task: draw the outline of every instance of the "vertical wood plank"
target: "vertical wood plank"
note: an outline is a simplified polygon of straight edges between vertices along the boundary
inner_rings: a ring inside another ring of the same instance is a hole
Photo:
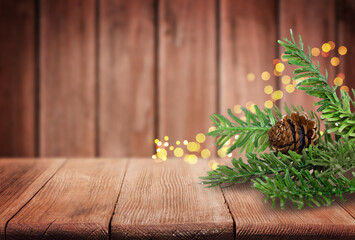
[[[276,53],[276,1],[262,0],[243,1],[225,0],[221,0],[221,18],[220,47],[221,51],[220,56],[220,109],[222,114],[226,114],[228,108],[232,109],[237,104],[248,108],[253,103],[258,105],[261,109],[264,108],[264,102],[272,98],[264,93],[264,86],[269,85],[276,89],[276,80],[273,74],[273,63]],[[262,80],[261,74],[265,71],[269,72],[271,76],[267,81]],[[246,77],[250,74],[249,81]]]
[[[41,2],[40,37],[40,156],[95,156],[95,29],[94,12],[95,0],[75,0],[47,1]]]
[[[166,0],[161,0],[159,3],[159,67],[158,71],[159,85],[159,135],[160,139],[165,135],[169,136],[172,141],[185,139],[190,140],[194,140],[197,133],[202,132],[206,132],[212,124],[208,117],[217,110],[216,90],[217,92],[216,73],[216,5],[214,0],[176,0],[172,1]],[[211,143],[212,139],[207,139]]]
[[[100,93],[100,117],[100,124],[99,151],[101,156],[150,156],[153,152],[153,144],[155,131],[154,120],[154,85],[155,47],[154,4],[154,0],[135,0],[131,1],[117,0],[101,1],[100,12]]]
[[[64,159],[41,159],[43,160],[35,159],[0,159],[0,183],[1,181],[0,190],[0,239],[5,239],[4,235],[6,223],[30,200],[55,173],[60,167],[64,163]]]
[[[112,221],[111,228],[111,233],[112,239],[233,239],[233,223],[220,188],[206,188],[202,185],[198,184],[199,181],[198,176],[204,175],[208,168],[207,161],[201,160],[195,165],[189,165],[179,159],[170,159],[166,162],[162,164],[157,164],[152,161],[148,161],[144,159],[130,159],[130,163],[125,177],[125,181],[120,194]]]
[[[109,233],[108,235],[109,224],[115,205],[121,186],[126,168],[127,159],[68,159],[68,161],[28,204],[8,223],[6,230],[6,239],[109,239]]]
[[[34,96],[35,76],[35,29],[34,25],[35,19],[35,12],[34,1],[19,0],[21,1],[4,0],[0,2],[0,52],[0,110],[1,114],[0,121],[0,156],[35,156],[35,100]]]
[[[272,210],[270,201],[265,205],[264,200],[265,196],[256,190],[251,188],[248,184],[239,184],[239,185],[223,189],[224,195],[228,204],[236,225],[236,239],[329,239],[353,239],[355,235],[355,221],[352,216],[335,202],[331,206],[327,207],[312,208],[305,207],[301,210],[297,210],[289,201],[285,210],[280,210],[277,206]]]
[[[355,23],[354,25],[355,19],[355,2],[350,0],[344,0],[338,1],[339,7],[338,5],[338,10],[337,17],[339,45],[346,46],[347,48],[347,54],[344,56],[340,56],[340,72],[345,73],[345,79],[344,84],[351,88],[355,89],[355,70],[354,66],[355,58]]]
[[[288,0],[286,1],[280,1],[280,34],[279,39],[286,37],[290,39],[290,28],[292,28],[295,37],[298,41],[298,34],[302,36],[305,46],[316,47],[321,50],[322,44],[330,41],[336,41],[335,30],[335,0]],[[319,99],[317,98],[309,96],[303,91],[296,89],[294,93],[288,94],[285,90],[284,86],[280,87],[284,91],[284,96],[281,102],[286,102],[289,104],[301,105],[307,110],[315,110],[318,108],[311,105]],[[326,58],[319,56],[314,58],[320,62],[320,69],[323,74],[325,74],[325,69],[327,69],[329,74],[328,81],[332,86],[335,75],[336,69],[330,64],[330,60],[333,54],[330,54],[330,56]],[[285,65],[284,75],[289,75],[292,79],[294,67]],[[280,56],[284,49],[284,48],[280,46]],[[304,50],[308,52],[308,48]]]

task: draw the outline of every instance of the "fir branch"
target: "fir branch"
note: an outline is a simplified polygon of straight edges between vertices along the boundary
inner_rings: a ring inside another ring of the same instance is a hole
[[[343,193],[351,193],[355,192],[355,174],[353,171],[353,179],[349,180],[342,175],[337,176],[332,174],[324,176],[319,176],[317,172],[314,177],[308,170],[299,170],[293,167],[291,171],[287,168],[284,175],[282,175],[278,172],[274,172],[275,175],[271,178],[267,176],[253,180],[253,187],[265,194],[266,194],[266,203],[270,198],[272,201],[272,209],[275,205],[276,199],[280,199],[280,205],[281,209],[285,209],[285,204],[287,199],[291,200],[294,205],[300,210],[304,205],[304,201],[309,207],[325,205],[330,205],[333,200],[334,202],[334,196],[338,196],[343,201]],[[292,178],[291,176],[296,176],[296,178]]]
[[[355,139],[355,113],[351,112],[350,103],[355,107],[355,101],[350,96],[348,92],[342,90],[340,100],[336,93],[338,86],[336,85],[333,89],[327,82],[327,71],[325,75],[320,74],[319,63],[314,65],[311,58],[311,53],[310,48],[308,54],[305,53],[303,49],[303,44],[301,36],[299,36],[299,46],[297,45],[291,29],[291,41],[286,38],[282,41],[278,41],[285,49],[284,58],[287,59],[289,64],[299,66],[294,72],[295,76],[292,80],[305,79],[297,84],[296,88],[304,91],[309,95],[322,99],[313,105],[320,105],[320,107],[316,110],[322,113],[321,119],[325,119],[325,123],[328,127],[327,131],[330,133],[334,132],[336,135],[343,136],[343,135]],[[355,93],[353,89],[353,94],[355,98]]]
[[[245,150],[248,152],[263,152],[269,145],[268,137],[267,133],[270,129],[281,117],[281,113],[276,115],[269,109],[260,110],[256,105],[255,107],[255,114],[242,107],[245,114],[246,120],[244,121],[234,115],[230,109],[228,109],[228,114],[232,120],[232,121],[219,114],[214,114],[209,118],[214,122],[216,129],[207,134],[209,136],[218,137],[216,144],[219,149],[223,147],[227,141],[236,136],[238,136],[233,145],[227,150],[227,154],[233,151],[237,148],[240,148],[240,154]],[[280,112],[280,111],[276,106],[273,111]]]

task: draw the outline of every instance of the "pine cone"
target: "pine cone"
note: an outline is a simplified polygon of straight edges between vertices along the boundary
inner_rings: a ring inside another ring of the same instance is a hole
[[[271,143],[271,147],[275,150],[285,154],[290,150],[301,153],[303,149],[316,144],[319,138],[318,131],[318,126],[315,120],[313,120],[304,112],[300,113],[296,112],[292,112],[290,116],[286,115],[271,128],[268,132],[269,138],[269,142]]]

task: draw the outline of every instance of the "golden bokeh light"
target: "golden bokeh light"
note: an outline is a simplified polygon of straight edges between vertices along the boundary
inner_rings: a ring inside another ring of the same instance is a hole
[[[172,147],[171,145],[169,148],[170,151],[173,151],[174,149],[173,145]]]
[[[284,77],[283,75],[281,79],[283,84],[288,84],[292,81],[291,80],[290,76],[286,75],[284,75]]]
[[[283,75],[282,74],[282,72],[279,72],[274,69],[273,74],[278,77],[279,76]]]
[[[344,81],[345,79],[345,74],[343,73],[339,73],[335,76],[338,77],[339,77],[343,79]]]
[[[178,147],[176,148],[175,148],[174,152],[174,156],[177,157],[182,157],[184,153],[183,149],[179,147]]]
[[[349,92],[349,87],[344,85],[343,87],[342,85],[340,89],[345,91],[348,92]]]
[[[253,104],[251,105],[249,110],[253,113],[257,113],[256,112],[255,108],[256,104]]]
[[[295,91],[295,87],[291,84],[288,84],[285,88],[288,93],[293,93]]]
[[[226,157],[227,153],[228,147],[223,147],[217,151],[217,155],[222,158]]]
[[[157,146],[161,146],[162,144],[161,140],[160,142],[159,140],[157,143]]]
[[[251,73],[248,73],[247,76],[247,80],[251,82],[255,80],[255,74]]]
[[[198,160],[197,156],[192,154],[190,155],[186,155],[184,159],[187,163],[192,164],[196,164]]]
[[[180,141],[176,141],[176,145],[180,145]]]
[[[336,85],[341,86],[343,83],[343,79],[340,77],[336,77],[334,80],[334,85]]]
[[[165,157],[167,157],[167,151],[164,149],[160,149],[159,153],[157,150],[157,157],[163,159]]]
[[[168,135],[167,137],[166,135],[164,138],[165,141],[168,141],[169,139]]]
[[[155,139],[154,143],[155,142],[156,145],[159,141],[159,139]]]
[[[273,106],[273,102],[271,100],[267,100],[266,102],[265,100],[264,106],[267,108],[271,109]]]
[[[282,72],[284,71],[285,67],[283,63],[277,63],[275,67],[275,69],[276,71],[281,73]]]
[[[195,142],[188,142],[187,147],[187,149],[191,152],[196,152],[200,150],[200,144]]]
[[[212,170],[216,170],[218,168],[219,164],[216,162],[214,162],[211,167]]]
[[[202,133],[198,133],[196,136],[196,141],[199,143],[204,143],[206,139],[206,136]]]
[[[319,56],[320,52],[320,49],[316,47],[314,47],[313,49],[312,47],[311,54],[316,57]]]
[[[273,91],[273,87],[270,85],[268,85],[264,87],[264,90],[265,94],[271,94]]]
[[[328,43],[324,43],[322,46],[322,51],[327,53],[328,52],[331,50],[331,45]]]
[[[238,104],[234,106],[234,112],[238,114],[242,112],[241,105]]]
[[[331,51],[332,50],[335,48],[335,44],[334,41],[328,41],[328,43],[331,47]]]
[[[261,78],[265,81],[266,81],[270,79],[270,73],[266,71],[265,71],[261,74]]]
[[[339,58],[338,57],[335,57],[331,58],[331,65],[334,66],[338,66],[340,62]]]
[[[281,99],[283,96],[283,92],[280,90],[276,90],[272,95],[272,99],[277,100]]]
[[[210,150],[207,149],[203,149],[201,152],[201,157],[205,159],[208,159],[211,155],[211,154]]]
[[[347,52],[347,48],[344,46],[340,46],[338,49],[338,53],[341,55],[345,55]]]
[[[165,147],[168,147],[169,145],[168,141],[167,143],[166,141],[164,144]]]
[[[216,128],[215,126],[211,126],[208,130],[208,132],[211,132],[217,129]]]
[[[249,109],[250,109],[251,105],[255,104],[251,101],[248,101],[246,104],[246,108]]]

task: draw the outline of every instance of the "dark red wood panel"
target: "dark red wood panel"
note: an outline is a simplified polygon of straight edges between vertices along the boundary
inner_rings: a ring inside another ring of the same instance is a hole
[[[119,0],[100,1],[100,71],[99,75],[100,83],[99,100],[100,104],[99,119],[100,124],[99,137],[99,152],[101,156],[150,156],[153,152],[155,128],[154,121],[155,114],[154,97],[155,38],[154,0],[135,0],[131,1]]]
[[[220,8],[220,30],[220,111],[226,115],[228,107],[236,112],[234,113],[240,113],[239,107],[234,108],[235,105],[243,106],[249,109],[253,104],[257,104],[262,110],[266,101],[271,99],[270,95],[264,94],[264,86],[271,86],[273,90],[276,90],[276,79],[273,73],[273,61],[275,57],[277,48],[276,37],[276,18],[276,1],[264,0],[241,1],[227,0],[222,0]],[[266,71],[269,75],[269,79],[263,80],[261,76]]]
[[[95,156],[95,129],[95,33],[95,0],[76,0],[46,1],[42,0],[40,4],[40,119],[40,156]]]
[[[159,135],[160,139],[167,135],[173,141],[186,139],[190,141],[195,139],[196,134],[200,132],[206,132],[212,124],[208,116],[217,111],[217,83],[216,72],[217,68],[216,49],[216,1],[212,0],[196,0],[194,1],[182,0],[171,1],[167,0],[160,0],[159,5],[159,64],[158,68],[159,90]],[[211,143],[212,139],[207,139]]]
[[[355,88],[355,70],[354,66],[355,60],[355,23],[355,1],[349,0],[337,1],[339,2],[337,17],[338,15],[338,33],[339,45],[347,47],[347,53],[344,55],[340,55],[340,66],[339,71],[345,74],[344,86],[345,84],[350,88]]]
[[[14,1],[12,0],[2,0],[0,3],[0,117],[0,156],[35,156],[35,70],[35,1],[25,0]]]
[[[329,41],[336,41],[335,22],[335,0],[289,0],[287,1],[280,1],[280,34],[279,39],[286,37],[290,40],[290,28],[292,28],[296,40],[298,41],[298,34],[302,36],[306,51],[308,52],[307,47],[318,48],[321,52],[323,43],[327,43]],[[293,93],[288,93],[284,90],[286,85],[280,82],[280,86],[284,94],[282,102],[286,102],[291,104],[300,105],[309,110],[315,110],[318,108],[311,105],[319,99],[309,96],[302,91],[296,89]],[[336,70],[330,63],[331,58],[334,56],[336,51],[332,50],[328,57],[323,57],[320,55],[314,58],[316,64],[319,59],[321,72],[325,75],[325,69],[327,69],[329,74],[328,81],[333,86]],[[286,68],[282,75],[289,75],[292,79],[294,67],[285,65]],[[284,48],[280,46],[280,56],[284,49]]]

